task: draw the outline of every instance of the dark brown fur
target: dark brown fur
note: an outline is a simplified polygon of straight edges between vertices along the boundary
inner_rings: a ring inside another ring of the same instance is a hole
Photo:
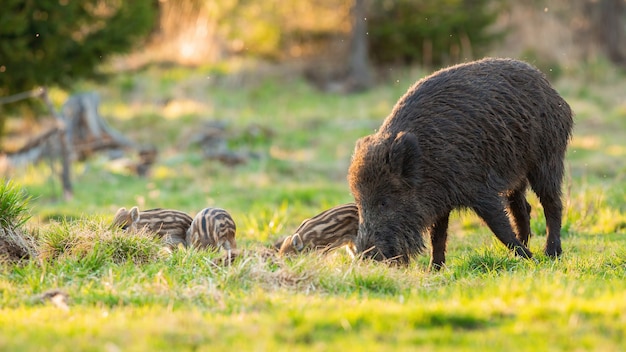
[[[501,242],[521,256],[529,258],[533,255],[527,248],[530,232],[529,219],[530,207],[524,196],[528,183],[538,196],[546,214],[547,232],[546,255],[557,256],[562,253],[560,235],[562,210],[561,185],[564,170],[563,161],[573,124],[570,107],[551,86],[542,73],[526,63],[509,59],[484,59],[439,71],[417,82],[397,103],[377,133],[360,139],[357,143],[347,178],[359,209],[360,222],[356,245],[357,251],[376,259],[394,259],[403,263],[424,249],[423,233],[430,237],[432,246],[431,268],[444,266],[449,213],[456,208],[473,209],[486,223]]]

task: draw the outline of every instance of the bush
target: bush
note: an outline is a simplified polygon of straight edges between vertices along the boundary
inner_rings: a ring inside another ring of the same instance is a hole
[[[419,0],[373,0],[370,6],[369,15],[367,19],[370,44],[370,55],[373,61],[380,63],[408,64],[421,63],[428,66],[454,63],[472,59],[472,56],[480,56],[495,39],[501,37],[502,33],[490,33],[487,28],[493,24],[502,5],[503,0],[451,0],[441,1]]]
[[[96,73],[94,68],[112,54],[124,52],[132,48],[133,44],[146,35],[152,29],[157,7],[154,1],[146,0],[129,1],[95,0],[76,0],[70,1],[48,0],[29,1],[15,0],[3,0],[2,9],[0,13],[0,89],[0,96],[9,95],[30,90],[38,86],[56,86],[69,87],[76,79],[94,77]]]

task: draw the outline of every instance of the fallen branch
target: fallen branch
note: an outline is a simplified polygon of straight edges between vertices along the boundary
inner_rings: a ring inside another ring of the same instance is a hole
[[[0,105],[2,105],[11,103],[30,98],[36,97],[40,97],[43,92],[43,88],[38,88],[31,91],[24,92],[9,96],[4,97],[0,97]]]

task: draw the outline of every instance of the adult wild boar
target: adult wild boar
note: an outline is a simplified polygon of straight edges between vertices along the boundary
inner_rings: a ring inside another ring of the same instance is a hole
[[[415,83],[397,103],[378,131],[357,141],[348,173],[348,181],[359,211],[359,227],[355,248],[366,257],[405,262],[425,248],[423,234],[429,234],[432,246],[431,267],[436,269],[444,265],[449,215],[453,209],[470,208],[481,217],[500,241],[521,257],[529,258],[533,255],[527,248],[530,232],[530,207],[525,198],[527,184],[537,194],[545,212],[547,235],[545,254],[556,257],[562,253],[560,234],[562,211],[561,186],[564,169],[564,156],[573,125],[571,108],[553,88],[542,73],[527,63],[511,59],[487,59],[454,66],[439,71]]]

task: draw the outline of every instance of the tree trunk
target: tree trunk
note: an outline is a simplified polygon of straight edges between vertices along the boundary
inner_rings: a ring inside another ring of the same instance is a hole
[[[625,33],[624,22],[626,3],[624,0],[602,0],[597,3],[599,15],[595,26],[597,34],[607,56],[613,63],[624,66],[626,65],[626,37]]]
[[[351,48],[349,64],[349,87],[351,91],[360,91],[369,88],[372,82],[368,53],[368,37],[366,17],[366,4],[365,0],[354,0],[354,4],[352,10],[353,26],[352,33]]]

